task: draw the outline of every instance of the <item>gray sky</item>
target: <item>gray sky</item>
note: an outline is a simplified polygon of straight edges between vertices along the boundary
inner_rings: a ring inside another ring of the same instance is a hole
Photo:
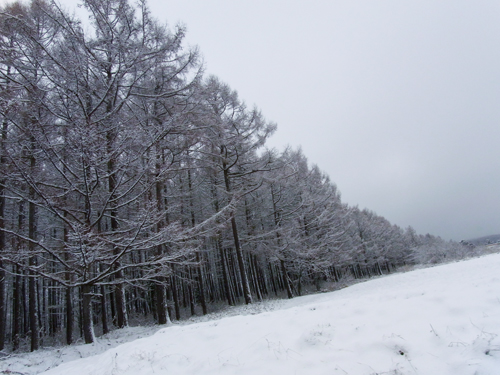
[[[216,75],[236,90],[249,106],[257,105],[268,119],[277,123],[279,128],[268,145],[281,149],[286,145],[301,146],[305,155],[327,173],[341,191],[344,203],[370,209],[403,227],[411,225],[420,233],[429,233],[456,240],[500,233],[500,3],[496,0],[420,0],[416,1],[384,0],[347,1],[251,0],[149,0],[153,15],[171,26],[181,21],[188,26],[187,44],[199,46],[205,60],[207,73]],[[62,0],[69,8],[79,0]]]

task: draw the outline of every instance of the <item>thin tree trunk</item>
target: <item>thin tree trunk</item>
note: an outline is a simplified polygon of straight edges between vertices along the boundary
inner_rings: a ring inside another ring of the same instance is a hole
[[[232,296],[230,287],[229,282],[229,275],[228,266],[224,252],[222,241],[221,232],[217,231],[215,240],[216,244],[217,250],[218,248],[221,265],[223,276],[223,285],[226,298],[229,305],[232,306],[236,303],[235,302]],[[211,192],[215,210],[216,213],[218,213],[220,209],[219,201],[216,187],[217,185],[217,178],[215,170],[212,179]]]
[[[85,343],[88,344],[93,343],[95,340],[93,325],[92,314],[92,301],[91,286],[87,285],[83,285],[81,288],[82,298],[82,327],[84,339]]]
[[[286,269],[285,261],[282,257],[280,260],[280,264],[283,281],[285,288],[287,292],[287,296],[289,299],[293,298],[293,294]],[[276,227],[278,228],[281,226],[280,219],[280,215],[277,209],[277,202],[273,186],[271,186],[271,194],[273,205],[273,214]],[[276,231],[276,235],[278,248],[282,247],[281,246],[281,235],[279,231]],[[280,250],[280,254],[284,251]]]
[[[101,312],[102,316],[101,317],[102,327],[102,331],[103,335],[109,333],[109,327],[107,315],[107,306],[106,289],[105,285],[101,285],[100,288],[100,296]]]
[[[31,351],[39,350],[39,322],[37,300],[37,293],[36,286],[37,280],[35,272],[30,268],[29,275],[29,319],[30,327]],[[34,253],[35,247],[32,241],[35,241],[36,233],[36,214],[35,212],[36,208],[34,200],[35,198],[35,190],[31,185],[29,188],[29,196],[30,200],[28,206],[28,236],[31,241],[28,242],[28,247],[30,254]],[[32,145],[32,155],[30,155],[30,170],[35,171],[36,161],[33,154],[34,150],[34,143],[35,141],[32,137],[31,141]],[[34,268],[37,264],[36,255],[30,255],[29,260],[29,267]]]
[[[30,334],[31,344],[30,349],[32,352],[39,349],[39,333],[38,314],[37,303],[36,282],[35,273],[30,270],[29,273],[29,281],[28,285],[29,293],[29,318]],[[34,257],[30,257],[29,266],[33,267],[37,265]]]
[[[269,269],[271,281],[272,288],[274,292],[276,297],[278,296],[278,291],[277,282],[273,269],[273,264],[271,263],[269,263],[268,267]]]
[[[167,324],[168,320],[169,320],[167,307],[166,292],[164,284],[165,282],[165,277],[159,277],[154,287],[155,298],[156,302],[156,311],[158,324]],[[156,155],[155,194],[157,208],[158,212],[164,212],[165,210],[164,203],[165,205],[165,200],[163,196],[164,187],[161,177],[161,163],[163,154],[163,150],[157,149],[156,151]],[[164,247],[161,245],[157,245],[156,252],[159,257],[164,253]],[[161,231],[165,221],[161,220],[157,223],[156,228],[157,232]]]
[[[253,260],[254,256],[251,254],[249,254],[249,258],[248,260],[250,268],[251,276],[255,292],[257,295],[257,299],[262,302],[263,298],[262,293],[260,287],[256,269],[255,264]]]
[[[48,330],[50,336],[55,336],[58,326],[59,309],[57,301],[58,297],[58,292],[55,288],[55,284],[52,280],[48,280],[47,290],[48,297],[47,299],[48,303],[46,306],[46,312],[48,320]]]
[[[188,302],[190,307],[190,311],[192,316],[196,315],[195,308],[194,294],[193,293],[192,280],[193,280],[191,267],[187,267],[188,280],[187,283],[187,292]]]
[[[119,282],[115,287],[115,298],[117,318],[117,328],[123,328],[128,326],[128,317],[126,305],[125,291],[124,288],[123,283]],[[121,281],[123,278],[122,272],[117,273],[117,278]]]
[[[222,245],[222,241],[220,237],[220,233],[218,233],[216,243],[216,245],[219,250],[219,254],[223,273],[223,281],[224,289],[227,301],[230,306],[234,306],[235,302],[232,295],[229,282],[228,267],[225,254],[224,255],[224,250]]]
[[[4,270],[4,264],[0,259],[0,350],[4,350],[5,341],[6,319],[6,305],[5,280],[6,274]],[[4,216],[5,214],[5,203],[4,188],[5,180],[0,182],[0,254],[5,250],[5,232],[2,230],[5,226]]]
[[[293,294],[289,280],[288,274],[286,268],[285,261],[281,259],[280,262],[282,275],[285,288],[287,292],[287,296],[289,299],[293,298]]]
[[[116,195],[115,189],[117,188],[115,160],[113,154],[114,131],[109,130],[106,135],[108,155],[109,159],[107,163],[107,171],[109,175],[108,180],[108,191],[110,195],[110,224],[112,232],[117,232],[119,225],[118,226],[116,203],[115,201]],[[114,293],[116,306],[117,328],[123,328],[128,325],[128,319],[126,307],[126,302],[124,286],[122,281],[124,277],[122,269],[120,271],[121,263],[117,260],[114,266],[115,270],[119,270],[115,274],[115,279],[119,281],[115,284]],[[119,249],[115,247],[114,252],[115,256],[119,254]]]
[[[66,287],[65,292],[65,303],[66,307],[65,309],[66,323],[65,328],[66,326],[66,341],[67,345],[71,345],[73,342],[73,337],[74,317],[74,313],[72,299],[72,287]]]
[[[178,292],[177,281],[175,273],[175,267],[173,264],[172,267],[171,286],[173,301],[174,299],[174,307],[176,320],[180,320],[180,304]]]
[[[237,225],[235,217],[234,209],[231,215],[231,224],[233,237],[237,259],[238,263],[245,302],[247,304],[252,304],[252,297],[247,274],[244,261],[243,254],[239,238]],[[231,190],[229,174],[225,161],[224,160],[223,165],[224,177],[226,190],[229,195],[231,195]]]
[[[22,284],[21,286],[22,281],[20,274],[22,271],[20,266],[16,264],[15,271],[13,291],[13,304],[12,311],[13,315],[12,322],[13,325],[12,330],[12,337],[13,349],[15,352],[18,348],[19,350],[21,331],[22,320],[21,311]]]
[[[3,262],[0,259],[0,350],[3,350],[5,345],[6,323],[7,318],[6,311],[6,289],[5,279],[6,275]],[[2,177],[0,181],[0,254],[4,252],[6,244],[5,233],[2,229],[5,229],[5,207],[6,203],[5,190],[6,178]],[[2,125],[0,141],[1,142],[0,149],[0,168],[2,168],[1,175],[5,177],[7,164],[6,145],[8,130],[8,121],[4,118],[2,122]],[[6,73],[7,78],[3,88],[6,93],[9,89],[10,84],[11,66],[8,66]],[[13,47],[14,39],[10,39],[10,46]]]
[[[204,314],[205,316],[208,312],[205,289],[205,281],[203,267],[203,261],[201,257],[200,251],[196,251],[196,260],[198,264],[197,268],[198,274],[198,290],[200,294],[200,303],[202,307],[203,316]]]
[[[205,293],[205,283],[204,278],[202,258],[199,251],[196,251],[197,272],[198,280],[198,289],[199,293],[200,301],[202,308],[203,315],[206,315],[208,313]],[[193,193],[191,173],[189,161],[189,154],[188,156],[188,169],[187,173],[188,177],[188,187],[190,200],[189,201],[190,208],[191,224],[194,229],[196,222],[195,218],[194,205],[193,199],[194,199]]]
[[[13,350],[19,349],[21,335],[23,324],[23,313],[22,306],[25,295],[23,291],[23,287],[24,283],[21,274],[23,272],[20,265],[15,265],[15,273],[13,293],[13,328],[12,332]],[[18,222],[17,229],[19,233],[23,232],[25,219],[24,208],[24,201],[19,201]],[[16,239],[17,252],[21,251],[21,239]]]
[[[158,324],[167,324],[168,320],[168,315],[166,305],[166,293],[164,284],[155,283],[156,308]],[[164,281],[162,278],[160,281]]]
[[[66,326],[66,341],[67,345],[71,345],[73,342],[74,313],[73,304],[72,287],[66,287],[65,292],[65,304],[66,306],[65,310]],[[68,230],[66,225],[63,230],[64,244],[67,245],[69,240],[68,235]],[[71,273],[68,269],[65,273],[65,280],[70,283],[71,280]],[[69,261],[70,257],[69,250],[66,248],[64,253],[65,261]],[[64,212],[64,217],[66,217],[68,213]]]
[[[6,305],[5,280],[6,274],[3,267],[4,267],[2,260],[0,260],[0,350],[4,350],[5,341],[6,319]],[[2,230],[5,226],[4,216],[5,214],[5,203],[4,188],[5,180],[0,181],[0,255],[5,249],[5,232]],[[5,165],[3,160],[1,166]]]
[[[237,258],[243,291],[244,296],[246,304],[252,304],[252,297],[251,293],[247,274],[244,261],[243,254],[239,240],[238,231],[236,221],[233,212],[231,219],[231,223],[234,242],[235,246],[235,250]]]
[[[250,252],[248,255],[248,261],[250,273],[251,280],[254,287],[255,292],[259,301],[262,301],[262,294],[259,285],[256,272],[254,266],[253,259],[252,261],[253,256]],[[254,229],[252,223],[250,210],[247,199],[244,200],[245,206],[245,214],[247,230],[247,234],[251,237],[254,233]]]

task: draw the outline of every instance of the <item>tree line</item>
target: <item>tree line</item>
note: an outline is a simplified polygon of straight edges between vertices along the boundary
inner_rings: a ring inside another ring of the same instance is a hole
[[[199,51],[183,47],[184,27],[170,29],[152,17],[144,0],[133,5],[126,0],[82,0],[90,19],[86,25],[52,1],[32,0],[29,4],[13,3],[0,9],[0,114],[1,128],[0,159],[0,348],[37,350],[44,341],[63,337],[68,345],[81,336],[87,344],[94,341],[96,331],[105,335],[112,327],[127,327],[130,316],[147,316],[162,324],[187,314],[207,313],[211,307],[223,303],[233,305],[273,297],[291,297],[319,289],[324,282],[337,281],[346,275],[358,278],[386,273],[404,264],[433,261],[437,247],[459,252],[469,250],[431,235],[419,235],[411,228],[402,229],[374,213],[343,204],[338,189],[317,166],[311,166],[300,150],[271,151],[264,146],[277,127],[266,119],[257,108],[248,108],[235,91],[215,77],[205,77]]]

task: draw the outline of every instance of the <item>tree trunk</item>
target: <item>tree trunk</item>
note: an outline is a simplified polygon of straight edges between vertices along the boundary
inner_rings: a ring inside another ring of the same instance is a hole
[[[4,350],[5,341],[6,319],[6,308],[5,279],[6,275],[3,267],[4,267],[3,263],[0,259],[0,350]],[[0,255],[5,249],[5,233],[2,229],[4,228],[4,215],[5,199],[3,186],[4,186],[5,181],[0,181]],[[3,162],[2,160],[2,165],[4,165]]]
[[[293,298],[293,294],[289,280],[284,259],[282,258],[280,261],[281,271],[284,284],[285,288],[287,292],[287,296],[289,299]],[[280,218],[280,214],[278,211],[276,203],[277,201],[274,190],[273,186],[271,184],[271,194],[273,205],[273,214],[276,227],[279,228],[281,225]],[[281,234],[277,229],[276,234],[278,248],[281,248]],[[284,251],[279,249],[280,254],[284,257]]]
[[[0,259],[0,350],[4,350],[5,341],[6,319],[6,307],[5,280],[6,274],[3,267],[4,267],[3,263]],[[5,181],[0,181],[0,254],[5,250],[5,233],[2,229],[4,228],[4,215],[5,199],[3,186],[4,186]]]
[[[252,304],[252,297],[247,274],[244,261],[242,249],[240,244],[237,225],[235,217],[234,209],[231,215],[231,224],[233,237],[237,259],[238,263],[245,302],[247,304]],[[231,189],[229,176],[229,172],[225,163],[225,161],[223,166],[225,183],[227,193],[231,196]]]
[[[215,245],[219,252],[219,254],[223,276],[223,282],[224,290],[227,301],[230,306],[234,306],[235,302],[232,296],[229,281],[229,273],[228,266],[224,252],[222,241],[221,233],[219,230],[216,232]],[[212,177],[211,192],[215,211],[217,214],[220,210],[219,200],[216,187],[217,185],[217,178],[215,170]]]
[[[112,232],[116,232],[119,228],[117,217],[118,213],[116,207],[116,190],[117,186],[115,160],[113,145],[115,135],[113,131],[109,130],[106,135],[108,156],[107,171],[109,175],[108,180],[108,191],[110,195],[110,224]],[[118,328],[123,328],[128,325],[128,319],[126,307],[126,302],[124,286],[122,282],[124,276],[122,270],[119,270],[121,266],[121,262],[117,260],[115,263],[114,268],[119,271],[115,272],[115,279],[119,281],[115,284],[114,293],[116,308],[116,320]],[[120,251],[117,247],[114,250],[114,254],[118,255]],[[107,112],[111,112],[110,107]]]
[[[35,272],[32,270],[29,271],[29,314],[31,345],[31,351],[39,350],[39,327],[36,284],[37,280]],[[31,185],[29,188],[29,196],[30,200],[28,206],[28,236],[30,240],[28,244],[29,254],[34,253],[35,247],[33,242],[36,238],[36,207],[34,202],[35,196],[35,190]],[[29,259],[29,266],[33,268],[37,265],[36,255],[31,255]],[[36,163],[33,153],[30,157],[30,170],[34,171]],[[32,154],[34,151],[34,146],[35,140],[31,138],[32,146]]]
[[[5,345],[6,323],[6,289],[5,279],[6,275],[3,262],[0,259],[0,350],[3,350]],[[5,207],[6,203],[5,190],[6,178],[2,177],[0,181],[0,254],[4,252],[6,244],[4,228],[5,228]],[[0,149],[0,168],[2,168],[0,175],[5,176],[6,172],[7,160],[6,146],[8,130],[8,121],[4,118],[2,122],[0,141],[1,142]],[[6,93],[9,89],[10,84],[11,66],[7,66],[6,76],[8,77],[4,83],[3,88]],[[12,38],[9,45],[13,47],[14,40]]]
[[[180,320],[181,316],[180,315],[180,304],[178,292],[177,281],[175,273],[175,269],[174,265],[172,265],[172,269],[171,284],[172,295],[174,302],[175,316],[176,320]]]
[[[205,293],[205,286],[202,260],[199,250],[196,253],[197,270],[198,288],[199,293],[200,301],[202,308],[203,315],[208,314]],[[187,170],[188,180],[189,202],[190,208],[191,224],[194,229],[196,222],[195,217],[194,204],[193,200],[194,198],[193,194],[191,173],[189,161],[189,155],[188,158],[188,172]]]
[[[15,352],[18,348],[19,350],[21,331],[22,322],[21,309],[21,299],[22,295],[21,291],[22,287],[22,282],[20,274],[22,271],[20,266],[16,264],[15,271],[16,274],[14,278],[13,295],[13,312],[12,325],[13,323],[12,332],[12,337],[13,349]]]
[[[102,331],[103,335],[109,333],[109,327],[107,313],[107,306],[106,289],[105,285],[101,285],[100,288],[100,297],[101,311],[102,317],[101,315],[102,327]]]
[[[155,294],[157,318],[158,324],[167,324],[168,320],[169,320],[167,306],[165,283],[165,277],[159,277],[154,287],[154,292]],[[162,213],[165,212],[165,200],[163,196],[164,186],[161,176],[161,168],[163,155],[163,151],[158,146],[156,151],[155,178],[155,195],[157,210]],[[156,249],[157,256],[161,256],[165,250],[163,245],[158,245]],[[164,220],[159,220],[156,226],[157,233],[161,231],[164,225]]]
[[[114,296],[115,294],[115,302],[117,321],[117,328],[125,328],[128,324],[128,318],[127,314],[126,305],[125,291],[122,283],[120,281],[115,287]],[[122,279],[122,272],[117,273],[117,278]]]
[[[232,295],[229,282],[228,267],[225,254],[224,255],[224,250],[222,245],[222,241],[220,237],[220,233],[218,233],[217,238],[217,243],[216,245],[219,250],[219,254],[223,273],[223,281],[225,293],[227,301],[230,306],[234,306],[235,302]]]
[[[67,345],[71,345],[73,342],[73,337],[74,315],[72,289],[71,287],[66,287],[65,294],[65,301],[66,309],[65,307],[66,325],[66,341]],[[66,225],[63,230],[64,242],[66,244],[68,244],[68,230]],[[70,283],[71,280],[71,273],[68,269],[65,273],[65,280]],[[70,257],[69,250],[65,248],[65,261],[69,261]],[[66,217],[68,213],[64,212],[64,217]]]
[[[30,270],[29,273],[29,283],[28,287],[29,295],[29,316],[30,334],[31,344],[30,349],[32,352],[39,349],[39,331],[38,316],[37,295],[36,284],[37,280],[34,272]],[[36,262],[34,257],[30,257],[29,265],[32,267],[36,266]]]
[[[21,274],[23,272],[20,265],[16,265],[15,270],[15,274],[13,293],[13,328],[12,332],[13,350],[17,350],[19,348],[22,331],[22,326],[27,327],[23,323],[23,312],[22,307],[24,300],[25,294],[23,291],[23,287],[24,283]],[[25,217],[24,210],[24,201],[19,202],[17,231],[21,234],[24,229]],[[21,251],[21,239],[16,239],[17,252]]]
[[[293,298],[293,294],[289,280],[286,268],[285,262],[284,260],[280,260],[281,269],[284,285],[287,292],[287,296],[289,299]]]
[[[200,303],[202,307],[203,316],[204,314],[205,316],[208,312],[205,293],[205,284],[203,266],[203,261],[201,258],[200,252],[196,251],[196,260],[198,264],[197,268],[198,274],[198,288],[200,295]]]
[[[188,302],[190,307],[190,311],[192,316],[196,315],[195,308],[195,304],[193,290],[193,286],[192,288],[193,283],[192,270],[188,265],[187,270],[188,277],[187,286],[187,292]]]
[[[156,308],[158,324],[162,325],[168,323],[168,317],[166,305],[166,297],[165,286],[162,284],[155,283]],[[160,281],[164,281],[163,277]]]
[[[259,301],[263,301],[263,298],[256,269],[254,259],[253,261],[254,256],[251,254],[249,254],[249,258],[248,260],[250,268],[251,277],[255,292]]]
[[[95,337],[94,333],[92,315],[92,301],[91,286],[87,285],[83,285],[81,288],[82,298],[82,327],[85,344],[89,344],[95,342]]]
[[[73,333],[74,319],[74,315],[72,297],[72,288],[70,287],[66,287],[65,294],[65,301],[66,307],[65,311],[66,319],[66,341],[67,345],[71,345],[73,342]]]
[[[262,302],[262,296],[253,260],[253,255],[250,253],[248,253],[248,261],[250,273],[251,282],[254,288],[258,300]],[[250,208],[247,199],[244,200],[245,206],[245,212],[247,231],[248,236],[250,237],[254,235],[254,228],[252,224]]]

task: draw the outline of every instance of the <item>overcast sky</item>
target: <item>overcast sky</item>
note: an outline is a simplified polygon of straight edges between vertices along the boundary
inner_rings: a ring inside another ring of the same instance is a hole
[[[338,186],[344,202],[372,210],[404,228],[410,224],[420,233],[431,233],[447,239],[459,240],[500,233],[500,3],[496,0],[420,0],[416,1],[384,0],[346,1],[249,0],[149,0],[154,17],[173,26],[180,21],[187,26],[187,45],[198,45],[204,57],[207,74],[214,74],[231,86],[249,106],[258,106],[267,119],[277,123],[279,128],[268,144],[281,150],[286,145],[301,147],[311,163],[317,164]],[[73,7],[79,0],[61,0],[62,4]]]

